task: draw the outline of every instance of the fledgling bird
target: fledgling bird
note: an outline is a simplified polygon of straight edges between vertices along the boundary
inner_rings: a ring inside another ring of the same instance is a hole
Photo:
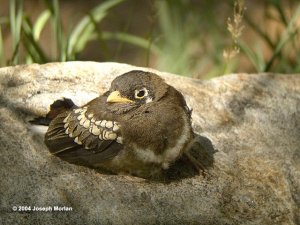
[[[191,124],[191,113],[182,94],[173,87],[165,83],[163,79],[153,73],[135,70],[121,75],[112,81],[110,89],[101,96],[94,99],[82,107],[78,107],[68,102],[69,109],[60,110],[51,122],[45,136],[45,142],[51,153],[71,163],[92,167],[99,167],[120,174],[130,174],[146,178],[155,176],[168,167],[186,152],[193,140],[194,136]],[[58,100],[52,106],[48,115],[55,114],[55,108],[64,101]]]

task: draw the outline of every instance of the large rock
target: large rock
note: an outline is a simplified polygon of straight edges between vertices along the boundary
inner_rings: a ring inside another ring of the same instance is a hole
[[[182,91],[193,110],[193,122],[195,129],[199,134],[199,149],[194,151],[199,160],[205,165],[208,173],[205,177],[190,170],[186,170],[187,164],[175,164],[170,179],[154,181],[128,176],[107,174],[84,167],[69,164],[49,154],[41,138],[27,122],[35,116],[45,114],[53,100],[63,97],[69,97],[79,104],[85,103],[107,89],[112,79],[121,74],[138,67],[114,63],[70,62],[0,68],[0,178],[0,224],[273,224],[300,224],[300,75],[246,74],[229,75],[207,81],[196,80],[158,72],[170,84]],[[72,207],[72,212],[13,212],[12,207],[31,206],[47,207],[61,206]]]

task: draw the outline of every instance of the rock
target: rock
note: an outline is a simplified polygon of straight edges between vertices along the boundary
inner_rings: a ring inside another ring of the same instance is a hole
[[[69,97],[78,104],[83,104],[108,88],[111,81],[118,75],[138,67],[114,63],[73,62],[0,68],[0,174],[1,178],[0,185],[1,200],[0,211],[0,224],[153,224],[300,224],[300,75],[246,74],[227,75],[207,81],[196,80],[155,71],[184,94],[188,103],[193,109],[193,125],[200,136],[198,146],[194,148],[194,153],[207,169],[208,175],[204,176],[187,169],[188,165],[181,162],[176,163],[171,170],[169,180],[163,181],[146,180],[130,176],[108,174],[95,170],[66,163],[50,154],[43,143],[42,136],[34,132],[28,121],[38,115],[44,115],[53,101],[62,97]],[[72,211],[56,212],[53,206],[72,207]],[[34,206],[44,210],[52,208],[52,212],[41,212],[33,211]],[[18,211],[13,211],[14,205]],[[150,70],[145,68],[137,69]]]

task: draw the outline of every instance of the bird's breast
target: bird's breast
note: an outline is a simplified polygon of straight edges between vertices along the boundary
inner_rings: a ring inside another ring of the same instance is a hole
[[[172,162],[173,162],[180,157],[192,138],[192,134],[190,122],[187,116],[183,115],[182,116],[182,126],[180,129],[181,131],[176,138],[172,137],[168,137],[173,139],[173,141],[171,140],[165,140],[170,143],[169,145],[165,146],[165,149],[164,149],[158,153],[149,147],[150,148],[143,148],[136,146],[138,145],[133,145],[132,148],[136,157],[145,163],[152,163],[161,165],[162,169],[167,169]]]

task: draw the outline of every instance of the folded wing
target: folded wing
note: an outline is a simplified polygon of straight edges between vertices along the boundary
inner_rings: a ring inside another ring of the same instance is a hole
[[[50,124],[47,132],[45,135],[45,142],[51,153],[71,163],[88,166],[96,166],[100,163],[110,159],[117,155],[122,148],[122,138],[120,132],[120,128],[118,123],[114,121],[102,120],[97,120],[92,113],[87,113],[87,107],[77,108],[61,113],[52,120]]]

